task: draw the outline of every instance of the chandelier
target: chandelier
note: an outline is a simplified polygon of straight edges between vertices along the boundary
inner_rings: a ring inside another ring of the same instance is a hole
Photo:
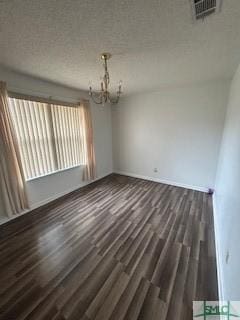
[[[115,96],[114,97],[110,94],[109,90],[110,78],[108,70],[107,61],[111,58],[111,54],[109,53],[102,53],[100,58],[104,61],[103,65],[104,69],[104,75],[102,78],[101,84],[101,88],[99,91],[93,92],[90,84],[89,90],[89,94],[93,101],[97,104],[101,104],[103,105],[108,102],[112,104],[114,104],[118,103],[120,96],[122,92],[122,81],[119,81],[119,84],[118,89]]]

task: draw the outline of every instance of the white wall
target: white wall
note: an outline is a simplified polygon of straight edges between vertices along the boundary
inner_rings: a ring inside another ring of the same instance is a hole
[[[120,104],[112,108],[114,170],[118,171],[162,180],[169,183],[184,185],[202,190],[214,186],[217,162],[219,151],[228,96],[230,82],[222,81],[195,86],[191,86],[175,89],[167,89],[154,93],[134,95],[121,100]],[[154,168],[158,169],[157,173],[152,172]]]
[[[78,167],[27,182],[27,187],[30,205],[34,207],[60,195],[64,194],[83,185],[81,172],[81,168]],[[8,89],[32,95],[37,94],[41,96],[50,96],[72,102],[73,101],[79,101],[80,98],[88,98],[87,93],[55,84],[19,74],[1,67],[0,68],[0,80],[6,81]],[[104,176],[112,172],[112,138],[111,115],[111,110],[110,106],[103,107],[91,104],[91,108],[93,124],[97,169],[97,176],[100,177]],[[3,212],[0,212],[0,216],[3,216]]]
[[[216,237],[218,256],[218,264],[221,288],[221,292],[222,298],[232,300],[240,300],[240,216],[240,67],[239,67],[232,82],[230,94],[227,114],[224,131],[218,168],[216,183],[216,191],[214,199],[215,209],[215,217]],[[229,254],[228,261],[226,260]]]

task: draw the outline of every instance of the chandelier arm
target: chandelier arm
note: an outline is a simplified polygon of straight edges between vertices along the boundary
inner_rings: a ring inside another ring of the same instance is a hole
[[[102,104],[103,100],[102,96],[101,94],[99,99],[101,99],[97,101],[94,93],[92,92],[90,96],[91,96],[91,97],[94,102],[94,103],[98,104]]]
[[[116,98],[117,99],[112,99],[110,96],[110,94],[108,98],[111,104],[117,104],[120,98],[120,95],[119,92]]]

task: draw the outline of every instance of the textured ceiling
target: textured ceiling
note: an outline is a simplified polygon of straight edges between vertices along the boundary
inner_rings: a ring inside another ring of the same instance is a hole
[[[111,80],[113,85],[117,84],[118,80],[122,78],[125,93],[157,90],[161,87],[176,86],[215,79],[230,78],[240,61],[240,0],[223,0],[222,12],[218,15],[214,15],[203,21],[193,23],[191,15],[191,9],[189,0],[62,0],[0,0],[0,64],[20,72],[67,85],[76,88],[87,89],[90,79],[96,84],[102,73],[102,66],[98,55],[103,51],[109,51],[114,55],[109,63]]]

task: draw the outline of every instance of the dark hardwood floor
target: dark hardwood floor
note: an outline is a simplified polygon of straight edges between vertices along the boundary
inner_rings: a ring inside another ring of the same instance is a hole
[[[192,320],[192,300],[218,300],[212,206],[212,197],[204,193],[133,178],[116,175],[112,175],[71,194],[49,205],[23,216],[0,227],[0,319],[47,319],[62,320],[66,319],[127,320],[144,319],[155,320]]]

